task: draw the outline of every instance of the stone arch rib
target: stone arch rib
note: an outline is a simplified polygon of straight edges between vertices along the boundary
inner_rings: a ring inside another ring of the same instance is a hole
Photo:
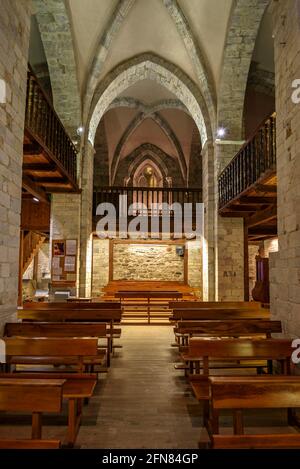
[[[206,104],[204,99],[197,85],[181,70],[173,64],[152,53],[146,53],[133,58],[121,64],[108,74],[104,80],[99,85],[94,96],[88,121],[87,130],[87,137],[93,145],[95,133],[100,120],[112,102],[124,91],[135,83],[142,80],[149,79],[155,81],[163,86],[173,93],[186,107],[193,118],[199,130],[201,136],[202,144],[212,137],[211,124]]]
[[[211,71],[206,59],[203,54],[195,38],[188,22],[183,12],[178,4],[177,0],[161,0],[168,11],[176,26],[178,32],[184,44],[190,58],[194,66],[199,82],[201,91],[206,102],[211,122],[213,128],[216,124],[216,93],[213,79]]]
[[[243,0],[235,0],[233,6],[224,50],[222,74],[218,100],[218,127],[223,127],[227,129],[227,138],[231,140],[241,140],[243,136],[243,117],[244,101],[249,70],[257,36],[262,17],[270,0],[253,0],[250,2]]]
[[[101,37],[97,46],[92,64],[88,74],[85,93],[84,106],[84,121],[88,114],[88,110],[93,97],[94,92],[99,81],[101,74],[102,68],[107,57],[108,51],[124,20],[135,3],[135,0],[119,0],[119,1]]]
[[[61,120],[71,137],[76,137],[76,131],[82,120],[81,113],[81,101],[77,77],[77,73],[71,26],[64,0],[52,1],[34,0],[35,12],[48,64],[53,95],[53,101],[54,107]]]

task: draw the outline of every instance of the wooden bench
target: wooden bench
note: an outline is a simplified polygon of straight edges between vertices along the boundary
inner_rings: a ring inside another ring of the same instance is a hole
[[[113,309],[120,310],[120,303],[115,301],[113,302],[93,302],[73,301],[71,302],[28,302],[23,304],[23,309],[26,310],[72,310],[92,309],[109,310]]]
[[[22,309],[18,310],[18,318],[22,320],[36,321],[43,322],[43,321],[50,322],[76,322],[80,321],[85,322],[105,322],[113,324],[116,323],[120,323],[122,316],[122,311],[119,306],[119,309],[91,309],[83,310],[74,308],[69,310],[59,309],[48,310]]]
[[[81,421],[82,415],[82,409],[84,400],[92,397],[97,381],[97,374],[79,373],[40,373],[18,372],[16,373],[4,373],[0,374],[0,384],[2,379],[7,379],[14,383],[16,380],[23,379],[31,381],[42,380],[51,382],[55,379],[63,380],[62,391],[63,398],[68,400],[68,429],[65,443],[70,447],[75,444]]]
[[[257,310],[253,309],[224,309],[203,308],[199,309],[194,308],[192,309],[174,309],[169,321],[175,322],[179,321],[183,321],[216,320],[226,320],[259,319],[270,319],[270,312],[265,309],[261,309]]]
[[[199,321],[181,321],[177,323],[177,327],[174,328],[175,335],[178,341],[178,345],[187,346],[191,337],[199,336],[216,337],[237,337],[263,335],[267,338],[271,338],[271,333],[282,333],[281,321],[261,320],[252,319],[236,320],[227,320],[219,321],[221,320]]]
[[[106,359],[106,353],[99,353],[98,348],[98,340],[95,338],[35,338],[9,337],[4,339],[6,346],[6,361],[5,368],[9,370],[12,365],[40,365],[38,366],[51,365],[53,366],[62,365],[74,366],[78,372],[82,372],[91,367],[105,363]]]
[[[19,412],[30,413],[32,416],[32,425],[31,440],[15,440],[11,439],[5,440],[0,440],[0,448],[15,449],[36,449],[38,448],[49,449],[60,448],[60,440],[42,440],[42,413],[60,413],[62,409],[62,403],[64,379],[22,379],[18,377],[12,381],[5,377],[0,379],[0,412]]]
[[[189,343],[188,352],[182,354],[183,360],[189,364],[190,374],[189,378],[194,392],[197,399],[204,402],[204,422],[206,423],[208,412],[209,386],[208,378],[212,369],[226,370],[231,369],[236,373],[242,374],[245,369],[249,368],[256,369],[259,374],[263,368],[267,368],[268,373],[272,373],[272,360],[277,361],[280,366],[280,370],[281,374],[289,375],[291,371],[291,355],[294,350],[291,345],[291,340],[287,339],[200,339],[192,338]],[[202,374],[200,374],[200,362],[202,366]]]
[[[152,302],[156,305],[158,304],[157,301],[168,300],[171,298],[179,300],[182,296],[182,293],[177,291],[153,291],[139,290],[137,291],[119,291],[115,293],[115,298],[120,298],[120,304],[124,306],[125,305],[135,305],[138,300],[142,299],[146,300],[146,303],[141,305],[145,305],[148,319],[148,323],[150,324],[151,316],[151,306]],[[125,300],[134,300],[134,303],[129,303]]]
[[[172,302],[174,301],[169,302],[169,307],[171,310],[180,308],[181,309],[197,308],[198,309],[211,309],[209,308],[218,309],[240,309],[238,310],[245,309],[249,310],[252,309],[257,310],[262,308],[261,302],[256,302],[252,301],[248,302],[238,301],[225,301],[221,302],[215,301],[207,302],[209,301],[197,301],[197,298],[196,301],[186,301]]]
[[[107,341],[106,348],[107,353],[106,354],[107,366],[110,367],[110,354],[112,337],[108,332],[106,323],[65,323],[57,322],[59,323],[36,322],[24,322],[20,323],[6,323],[4,330],[4,337],[12,337],[16,336],[21,337],[29,337],[34,338],[49,337],[57,338],[68,337],[96,337],[99,339],[103,338]]]
[[[249,409],[261,409],[288,408],[288,422],[291,426],[299,423],[295,419],[295,414],[294,409],[300,408],[300,376],[271,376],[269,377],[212,377],[209,379],[211,412],[209,428],[210,444],[211,448],[227,449],[290,448],[300,448],[300,434],[285,433],[275,434],[274,433],[244,435],[243,411]],[[219,435],[219,412],[226,409],[233,411],[233,435]]]

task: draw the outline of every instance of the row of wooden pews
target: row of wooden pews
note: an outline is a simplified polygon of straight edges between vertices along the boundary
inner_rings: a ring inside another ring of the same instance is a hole
[[[197,299],[192,288],[179,282],[127,281],[111,281],[104,289],[104,295],[101,299],[112,301],[117,299],[121,304],[123,311],[123,318],[128,321],[146,320],[149,324],[159,320],[168,322],[170,313],[168,305],[170,301],[187,300],[193,301]]]
[[[282,332],[280,321],[271,321],[269,311],[256,303],[223,302],[218,303],[198,302],[191,305],[186,302],[171,303],[173,314],[171,319],[174,324],[174,333],[186,374],[196,397],[203,407],[203,422],[208,434],[208,441],[200,441],[199,446],[207,448],[300,448],[300,434],[290,432],[273,433],[271,428],[268,433],[249,434],[245,433],[244,416],[250,409],[255,411],[278,408],[287,409],[287,425],[299,427],[296,411],[300,406],[300,377],[292,375],[293,369],[291,357],[294,350],[290,339],[272,338],[272,334]],[[232,434],[223,434],[220,429],[220,416],[229,409],[232,413]]]
[[[32,414],[32,429],[31,440],[0,440],[0,448],[59,448],[62,441],[42,439],[42,413],[60,413],[62,409],[62,400],[68,400],[68,422],[66,436],[62,445],[74,446],[81,421],[83,405],[92,397],[98,380],[98,372],[106,372],[111,364],[111,358],[114,348],[114,340],[121,335],[120,324],[122,313],[119,303],[53,303],[25,303],[22,309],[17,310],[19,322],[5,324],[4,338],[6,353],[6,363],[2,365],[0,376],[0,411],[9,412],[23,412]]]

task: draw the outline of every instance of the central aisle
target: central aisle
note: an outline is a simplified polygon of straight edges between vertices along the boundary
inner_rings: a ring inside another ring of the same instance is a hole
[[[169,345],[174,341],[173,329],[169,326],[122,326],[122,339],[115,342],[122,345],[123,349],[117,349],[110,371],[107,375],[100,375],[100,380],[95,393],[89,404],[85,409],[85,414],[77,440],[77,444],[84,448],[197,448],[201,424],[200,406],[192,395],[191,391],[183,376],[183,372],[174,370],[173,364],[178,356],[178,351]]]

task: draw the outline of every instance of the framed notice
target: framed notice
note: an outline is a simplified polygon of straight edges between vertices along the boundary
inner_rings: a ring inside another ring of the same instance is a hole
[[[58,239],[52,241],[52,254],[51,271],[51,275],[52,283],[57,285],[61,285],[65,284],[75,286],[76,281],[77,263],[77,240],[71,239]]]

